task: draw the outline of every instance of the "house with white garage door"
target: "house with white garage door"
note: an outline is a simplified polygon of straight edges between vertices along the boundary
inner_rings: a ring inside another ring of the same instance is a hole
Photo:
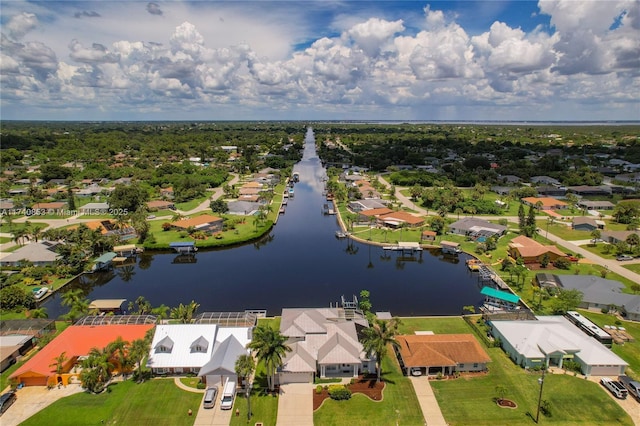
[[[252,327],[225,327],[218,324],[157,324],[146,366],[151,369],[154,375],[179,375],[193,373],[203,378],[208,386],[223,383],[225,379],[238,380],[235,371],[235,362],[240,355],[250,354],[246,347],[251,340]]]
[[[493,338],[500,339],[503,349],[517,365],[527,368],[546,366],[553,366],[562,368],[564,362],[569,360],[577,362],[580,366],[582,374],[586,376],[616,376],[624,374],[627,363],[598,341],[584,333],[576,326],[563,316],[537,316],[537,320],[517,321],[490,321]]]
[[[282,312],[280,332],[289,338],[287,343],[292,350],[287,353],[283,361],[283,365],[278,371],[278,379],[280,384],[299,382],[306,383],[312,383],[316,375],[323,378],[328,377],[356,377],[364,372],[375,372],[375,359],[369,358],[363,349],[358,337],[360,331],[369,326],[368,322],[359,311],[340,308],[285,308]]]

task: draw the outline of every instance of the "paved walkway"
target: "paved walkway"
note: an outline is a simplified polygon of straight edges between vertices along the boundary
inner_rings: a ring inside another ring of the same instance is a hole
[[[409,376],[420,405],[426,423],[424,424],[431,426],[446,426],[447,424],[443,416],[427,377],[417,377]]]
[[[59,388],[55,387],[50,390],[43,386],[30,386],[20,389],[16,392],[17,398],[13,405],[2,415],[0,422],[1,426],[15,426],[19,424],[56,401],[67,396],[84,391],[79,384],[72,384]]]
[[[280,386],[280,391],[278,403],[278,413],[276,426],[313,426],[313,393],[314,385],[307,383],[292,383]]]

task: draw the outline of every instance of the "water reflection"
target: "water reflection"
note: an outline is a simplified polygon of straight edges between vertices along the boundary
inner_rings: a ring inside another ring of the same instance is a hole
[[[66,288],[81,288],[88,298],[125,298],[130,302],[143,295],[153,306],[174,306],[196,300],[202,311],[241,311],[247,309],[266,309],[270,315],[278,315],[283,307],[313,307],[324,306],[343,295],[349,297],[365,289],[370,291],[374,310],[388,310],[397,315],[430,315],[459,314],[464,305],[478,305],[482,302],[477,280],[467,269],[462,261],[468,257],[464,254],[459,258],[444,258],[439,251],[425,251],[409,256],[354,241],[350,238],[340,239],[334,236],[339,228],[336,217],[322,214],[322,207],[327,201],[323,195],[326,172],[316,155],[313,133],[308,131],[303,158],[293,169],[300,174],[300,181],[294,187],[295,196],[288,201],[286,213],[267,236],[248,244],[226,249],[202,250],[188,258],[167,252],[145,252],[125,268],[81,276]],[[59,305],[61,295],[57,294],[44,303],[52,318],[67,311]]]

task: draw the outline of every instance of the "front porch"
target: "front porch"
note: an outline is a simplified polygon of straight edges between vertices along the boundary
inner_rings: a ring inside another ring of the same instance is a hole
[[[360,364],[327,364],[325,365],[320,365],[319,374],[320,378],[347,377],[358,377],[361,373]]]

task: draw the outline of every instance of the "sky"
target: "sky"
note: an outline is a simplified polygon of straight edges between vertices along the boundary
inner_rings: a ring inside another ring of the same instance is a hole
[[[635,0],[445,1],[226,1],[42,1],[0,0],[0,120],[402,120],[585,121],[640,120],[640,2]]]

